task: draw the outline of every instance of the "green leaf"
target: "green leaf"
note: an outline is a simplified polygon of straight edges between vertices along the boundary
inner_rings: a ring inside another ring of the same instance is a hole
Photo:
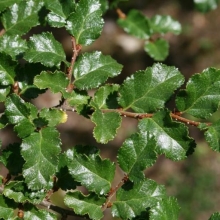
[[[74,177],[77,182],[79,182],[86,187],[87,187],[88,190],[93,191],[100,194],[105,194],[109,192],[111,185],[111,183],[114,177],[115,168],[115,164],[106,159],[102,160],[96,148],[92,147],[87,147],[77,146],[72,149],[67,151],[66,153],[69,163],[68,161],[68,166],[70,174]]]
[[[120,114],[116,112],[108,112],[104,113],[99,110],[96,110],[92,115],[91,119],[94,124],[96,125],[94,129],[93,134],[97,142],[105,144],[109,141],[114,139],[120,126],[122,120]]]
[[[118,104],[116,99],[117,95],[117,91],[119,90],[119,85],[115,84],[108,84],[110,85],[106,85],[99,88],[94,95],[94,97],[90,104],[95,108],[98,109],[111,109],[117,108]]]
[[[153,59],[157,61],[161,61],[165,60],[168,55],[169,51],[169,45],[167,41],[163,39],[160,38],[153,42],[147,41],[145,44],[144,48],[145,50]]]
[[[6,32],[5,33],[9,35],[17,35],[21,36],[28,32],[31,28],[38,25],[39,23],[39,12],[43,5],[43,1],[39,0],[31,1],[33,0],[28,0],[26,1],[15,1],[18,2],[14,4],[8,9],[6,11],[2,16],[2,22]]]
[[[146,135],[142,135],[138,133],[137,133],[126,139],[123,144],[119,150],[117,158],[118,158],[118,162],[121,169],[126,172],[129,177],[130,180],[136,182],[140,181],[144,179],[144,175],[143,171],[147,168],[152,166],[156,161],[157,156],[155,152],[155,147],[156,145],[155,140]]]
[[[118,24],[128,33],[136,37],[143,39],[148,39],[150,36],[151,30],[148,19],[139,11],[137,10],[131,10],[125,19],[118,19]]]
[[[113,204],[112,209],[112,213],[113,217],[118,217],[122,219],[132,219],[136,216],[142,214],[140,213],[146,211],[146,208],[150,207],[151,208],[156,206],[158,201],[159,202],[164,198],[166,198],[166,195],[164,186],[159,185],[154,181],[149,179],[145,179],[145,180],[137,183],[127,182],[117,191],[116,196],[116,200]]]
[[[58,41],[56,41],[52,33],[47,32],[43,32],[43,33],[37,35],[33,35],[28,42],[28,49],[24,55],[24,59],[25,59],[31,63],[35,63],[39,62],[48,67],[51,67],[56,66],[59,68],[62,61],[65,62],[66,60],[66,56],[62,46]]]
[[[14,3],[18,3],[22,1],[23,0],[1,0],[0,5],[0,12],[4,10],[8,7],[14,4]]]
[[[64,27],[66,25],[66,21],[65,18],[61,17],[58,15],[52,12],[50,12],[47,16],[47,21],[50,26],[58,28]]]
[[[120,73],[122,69],[122,65],[117,63],[114,59],[109,56],[105,56],[100,52],[96,51],[96,52],[89,53],[85,53],[80,56],[75,64],[74,71],[73,73],[75,78],[74,85],[79,89],[90,89],[99,87],[102,83],[103,83],[110,77],[114,77],[120,74]]]
[[[209,11],[212,10],[216,9],[219,3],[219,0],[194,0],[194,3],[197,10],[199,10],[199,11],[204,13]]]
[[[5,102],[5,106],[6,110],[5,111],[6,115],[10,122],[10,123],[15,124],[20,123],[22,120],[27,119],[30,114],[30,111],[25,104],[24,100],[19,97],[19,96],[15,94],[11,94],[6,100]]]
[[[113,0],[112,2],[111,0],[110,7],[112,9],[117,8],[119,3],[121,2],[125,2],[130,0]]]
[[[216,213],[213,213],[209,219],[210,220],[219,220],[220,218],[220,213],[218,212],[214,212]]]
[[[5,197],[12,199],[16,202],[18,203],[22,203],[27,202],[27,201],[31,203],[38,204],[44,199],[46,195],[46,191],[44,190],[32,191],[27,188],[26,184],[22,181],[10,181],[4,188],[3,195],[4,193]]]
[[[48,125],[48,126],[53,127],[61,123],[65,123],[67,120],[67,113],[61,110],[57,109],[51,109],[46,108],[42,109],[40,113],[40,117],[44,118],[49,122]]]
[[[25,177],[25,181],[30,189],[35,190],[44,188],[48,186],[48,182],[50,181],[50,177],[55,174],[58,163],[58,155],[61,151],[60,146],[59,132],[55,128],[47,127],[48,128],[41,129],[38,133],[36,132],[25,138],[23,140],[21,147],[22,148],[21,153],[23,157],[26,162],[23,168],[23,176]]]
[[[103,28],[104,20],[101,18],[102,14],[101,4],[100,4],[99,0],[80,0],[80,1],[76,6],[76,12],[72,13],[69,17],[67,21],[66,29],[70,32],[70,34],[74,36],[77,44],[85,45],[89,45],[97,39],[100,35]]]
[[[64,95],[66,98],[67,96],[67,101],[70,106],[75,107],[81,106],[83,105],[87,105],[90,98],[90,95],[89,97],[86,91],[80,91],[76,89],[70,93]]]
[[[186,126],[182,123],[172,121],[170,115],[168,111],[159,111],[151,118],[147,118],[143,119],[140,121],[138,126],[141,134],[144,135],[149,135],[149,134],[154,136],[157,143],[156,151],[160,154],[165,154],[167,158],[171,159],[175,161],[185,159],[188,154],[195,148],[195,144],[194,140],[188,137],[188,130]]]
[[[3,219],[7,220],[12,218],[14,215],[14,209],[16,209],[16,203],[15,205],[14,201],[4,197],[4,196],[0,194],[0,218]]]
[[[183,84],[184,78],[178,70],[174,67],[170,67],[163,64],[153,64],[153,67],[149,67],[144,71],[139,71],[130,77],[127,78],[122,85],[119,90],[120,95],[119,99],[119,103],[123,108],[125,110],[132,108],[136,112],[145,113],[154,112],[160,108],[163,108],[165,103],[170,97],[177,88]]]
[[[151,18],[149,22],[150,22],[150,26],[152,30],[152,34],[157,33],[164,34],[168,32],[170,32],[177,35],[181,33],[181,25],[178,21],[174,20],[171,16],[167,15],[155,15],[155,16]]]
[[[1,116],[0,119],[0,129],[1,129],[7,126],[8,122],[8,120],[5,114],[6,113],[1,113],[0,116]]]
[[[33,122],[32,123],[29,119],[25,119],[23,120],[18,124],[14,126],[14,130],[18,135],[18,137],[23,138],[27,137],[28,136],[33,132],[34,132],[36,128]]]
[[[4,53],[9,55],[15,60],[23,53],[27,50],[27,48],[26,41],[22,39],[17,35],[2,35],[4,36],[0,38],[0,52],[4,52]]]
[[[0,53],[0,84],[1,86],[5,86],[9,85],[14,84],[15,71],[16,63],[17,62],[12,61],[9,56],[8,56],[4,54]]]
[[[68,85],[69,81],[68,79],[63,72],[59,71],[56,71],[53,73],[45,71],[44,71],[39,75],[37,75],[34,79],[34,83],[38,88],[43,89],[50,88],[53,93],[57,93],[63,91],[65,91]]]
[[[0,160],[8,170],[11,175],[15,175],[14,176],[22,173],[22,168],[24,163],[24,159],[21,157],[21,153],[20,144],[16,143],[6,146],[8,147],[2,151],[1,157],[0,155]]]
[[[73,209],[76,214],[80,215],[84,215],[88,214],[90,219],[97,220],[99,220],[103,218],[103,213],[101,208],[106,199],[98,197],[96,194],[92,193],[88,195],[84,195],[80,192],[78,191],[74,191],[76,192],[68,192],[65,196],[64,201],[67,206]]]
[[[0,102],[4,102],[5,101],[7,96],[10,92],[11,87],[9,86],[1,86],[0,84]]]
[[[150,210],[150,220],[168,220],[166,219],[173,220],[177,220],[179,216],[179,211],[180,209],[177,202],[177,199],[173,197],[167,197],[169,198],[164,198],[160,201],[157,204],[157,205]]]
[[[220,70],[213,68],[209,68],[205,70],[200,74],[196,74],[191,77],[188,82],[185,90],[181,90],[178,95],[176,101],[177,106],[178,108],[181,112],[190,114],[198,118],[205,118],[203,119],[210,117],[213,113],[217,111],[219,105],[220,99],[220,85],[219,87],[220,79]]]

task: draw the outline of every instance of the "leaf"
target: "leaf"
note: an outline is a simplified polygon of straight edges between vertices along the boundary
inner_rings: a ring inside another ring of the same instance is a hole
[[[25,119],[23,120],[18,124],[14,126],[14,130],[18,135],[18,137],[23,138],[27,137],[28,136],[33,132],[34,132],[36,128],[33,122],[32,123],[29,119]]]
[[[186,126],[182,123],[172,121],[170,115],[168,111],[159,111],[154,114],[152,118],[148,118],[142,119],[139,123],[138,127],[142,135],[149,135],[154,136],[157,143],[156,152],[159,154],[165,154],[166,157],[172,160],[176,161],[180,160],[185,159],[188,154],[195,148],[195,143],[193,139],[188,137],[188,130]]]
[[[165,103],[170,97],[177,88],[183,84],[184,78],[178,70],[174,67],[170,67],[163,64],[158,64],[153,65],[152,67],[148,67],[145,71],[139,71],[134,74],[126,79],[122,85],[119,90],[120,95],[119,99],[119,103],[125,111],[130,108],[134,110],[135,112],[144,113],[154,112],[160,108],[163,108]]]
[[[169,198],[164,198],[160,201],[157,204],[157,205],[150,210],[150,220],[165,220],[169,219],[170,220],[174,220],[178,219],[179,215],[179,211],[180,209],[177,202],[177,199],[173,197],[167,197]]]
[[[161,39],[158,39],[154,42],[147,41],[145,44],[144,48],[147,53],[155,60],[157,61],[161,61],[165,60],[168,55],[169,51],[169,45],[167,41],[163,39],[159,38]]]
[[[127,33],[139,38],[144,39],[149,39],[151,30],[148,19],[139,11],[137,10],[130,10],[126,18],[124,19],[118,19],[118,23]]]
[[[1,129],[7,126],[8,124],[8,120],[5,114],[5,113],[1,114],[0,113],[1,118],[0,116],[0,129]]]
[[[78,146],[71,149],[73,150],[67,150],[66,155],[68,159],[68,166],[70,174],[74,177],[76,181],[81,183],[83,185],[89,190],[99,194],[106,194],[110,190],[112,179],[113,181],[115,169],[115,164],[106,159],[102,160],[96,148],[92,147],[87,147]]]
[[[0,85],[3,86],[7,86],[13,84],[14,84],[15,71],[16,65],[17,63],[11,60],[10,57],[4,54],[0,53]]]
[[[100,52],[96,51],[96,52],[89,53],[85,53],[80,56],[75,64],[74,70],[73,74],[75,78],[74,85],[79,89],[90,89],[99,87],[102,83],[103,83],[110,77],[114,77],[120,74],[120,73],[122,69],[122,65],[117,63],[114,59],[109,56],[105,56]]]
[[[33,35],[28,42],[28,49],[24,55],[24,59],[25,59],[31,63],[35,63],[39,62],[48,67],[58,66],[56,67],[59,68],[62,61],[65,62],[66,60],[66,56],[62,46],[58,41],[56,41],[52,33],[47,32],[43,32],[43,33],[37,35]]]
[[[199,11],[204,13],[209,11],[212,10],[216,9],[219,3],[219,0],[194,0],[194,3],[197,10],[199,10]]]
[[[7,198],[5,198],[1,193],[0,196],[0,218],[3,219],[7,220],[12,218],[14,215],[14,209],[16,209],[16,204],[13,202],[14,201]]]
[[[209,219],[210,220],[219,220],[220,218],[220,213],[218,212],[214,212],[216,213],[213,213]]]
[[[67,121],[67,117],[68,117],[66,112],[63,111],[58,109],[53,109],[43,108],[40,113],[40,117],[44,118],[49,122],[48,125],[50,127],[54,127],[59,124],[61,123],[65,123]]]
[[[10,88],[11,90],[10,86],[1,86],[0,84],[0,102],[4,102],[5,101],[7,96],[10,92]]]
[[[76,89],[70,93],[64,95],[66,98],[67,96],[67,101],[70,106],[75,107],[81,106],[83,105],[87,105],[89,101],[90,97],[90,95],[89,97],[86,91],[80,91]]]
[[[109,141],[114,139],[120,126],[122,120],[120,114],[116,112],[108,112],[104,113],[99,110],[96,110],[92,115],[91,119],[94,124],[96,125],[94,129],[93,134],[97,142],[105,144]]]
[[[106,199],[98,197],[96,194],[92,193],[91,194],[86,196],[81,193],[82,192],[76,191],[74,192],[69,192],[65,195],[64,202],[67,206],[73,209],[76,214],[80,215],[84,215],[88,214],[90,219],[97,220],[99,220],[103,218],[103,213],[101,208]]]
[[[155,148],[156,144],[155,140],[146,135],[146,136],[136,133],[131,136],[131,137],[126,139],[123,144],[119,150],[117,158],[120,168],[125,172],[126,172],[129,177],[130,180],[136,182],[140,181],[144,179],[144,175],[143,171],[147,168],[152,166],[156,161],[157,156],[155,152]]]
[[[54,128],[48,127],[40,130],[39,133],[35,132],[29,136],[23,139],[21,146],[21,153],[23,157],[26,162],[23,168],[23,175],[27,184],[29,189],[38,190],[47,187],[51,177],[56,171],[58,163],[58,159],[57,155],[61,152],[60,145],[59,132]]]
[[[53,93],[57,93],[62,91],[66,89],[68,85],[69,81],[68,79],[63,72],[59,71],[54,71],[56,72],[52,73],[46,71],[42,71],[40,75],[37,75],[34,79],[34,83],[38,88],[43,89],[50,88]]]
[[[4,10],[8,7],[14,4],[14,3],[18,3],[22,1],[23,0],[1,0],[0,5],[0,12]]]
[[[9,55],[15,60],[23,53],[24,53],[27,49],[26,41],[22,39],[17,35],[3,35],[0,39],[0,52],[4,52],[4,53]]]
[[[64,27],[66,25],[66,21],[65,18],[61,17],[58,15],[54,13],[50,12],[47,16],[47,21],[50,26],[58,28]]]
[[[167,15],[156,15],[149,20],[151,29],[152,29],[152,34],[158,33],[163,34],[170,32],[177,35],[181,33],[181,25],[178,21],[174,20],[171,16]]]
[[[8,145],[2,152],[1,157],[0,155],[0,160],[8,170],[10,174],[15,176],[22,173],[22,168],[24,163],[24,159],[21,157],[21,153],[20,144],[16,143],[15,143]]]
[[[76,12],[73,12],[69,17],[67,21],[66,29],[68,30],[70,34],[74,36],[77,44],[85,45],[89,45],[95,41],[100,35],[103,28],[104,22],[102,18],[101,19],[102,13],[101,5],[99,1],[100,0],[80,0],[80,1],[76,6]]]
[[[144,179],[146,180],[136,183],[127,182],[117,191],[116,196],[116,200],[113,204],[112,209],[112,213],[113,217],[118,217],[122,219],[132,219],[136,216],[141,214],[141,212],[144,212],[148,207],[152,208],[156,206],[158,201],[159,202],[164,198],[166,198],[166,195],[164,186],[158,185],[155,181],[148,179]]]
[[[118,104],[116,99],[117,95],[117,91],[119,90],[119,85],[115,84],[108,84],[110,85],[106,85],[99,88],[94,95],[94,97],[90,104],[95,108],[98,109],[111,109],[117,108]]]
[[[210,117],[213,113],[217,111],[219,105],[220,99],[220,70],[213,68],[209,68],[205,70],[200,74],[196,74],[191,77],[188,82],[185,90],[181,90],[178,94],[176,101],[177,108],[181,111],[181,112],[190,114],[198,118],[205,118],[203,119]]]
[[[36,1],[30,0],[26,0],[28,1],[15,1],[18,2],[14,4],[8,9],[6,11],[2,16],[2,22],[5,29],[5,34],[10,35],[17,35],[21,36],[28,32],[31,28],[38,25],[39,23],[39,12],[43,5],[43,1],[39,0],[34,0]]]

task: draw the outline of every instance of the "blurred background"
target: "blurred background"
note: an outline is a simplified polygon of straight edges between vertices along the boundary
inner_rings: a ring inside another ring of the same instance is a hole
[[[177,36],[170,34],[164,35],[170,44],[169,56],[163,63],[177,67],[187,80],[192,74],[202,72],[205,68],[212,67],[220,68],[220,7],[213,11],[203,14],[195,10],[193,0],[156,0],[152,1],[148,0],[132,0],[128,2],[121,2],[119,5],[122,11],[126,14],[129,10],[134,8],[142,11],[146,16],[151,17],[157,14],[166,15],[170,15],[181,23],[182,27],[182,33]],[[158,184],[162,184],[166,186],[168,195],[177,197],[181,209],[179,219],[184,220],[207,220],[213,212],[220,211],[220,154],[212,151],[204,140],[203,133],[193,127],[189,127],[190,135],[196,140],[197,146],[193,155],[189,156],[186,160],[178,162],[173,162],[167,159],[162,154],[154,166],[146,171],[146,177],[156,180]],[[110,82],[121,84],[126,77],[129,76],[137,70],[142,70],[152,65],[155,62],[144,52],[143,45],[143,41],[128,35],[118,26],[116,22],[118,17],[115,10],[111,10],[105,14],[105,24],[104,29],[100,38],[90,46],[83,48],[83,52],[88,51],[98,50],[111,56],[124,66],[122,74]],[[68,112],[68,121],[64,124],[57,126],[61,134],[63,151],[78,144],[94,145],[99,147],[103,158],[111,158],[111,160],[116,162],[117,151],[125,139],[137,130],[137,121],[133,119],[123,118],[123,122],[116,138],[105,145],[97,144],[92,135],[93,125],[90,120],[71,112]],[[68,57],[70,58],[72,52],[70,38],[67,32],[63,29],[58,29],[45,27],[43,28],[36,27],[31,30],[29,34],[37,33],[48,30],[53,32],[57,40],[61,41]],[[32,102],[40,109],[46,107],[51,107],[59,104],[60,94],[51,94],[49,90],[47,93],[40,96]],[[4,149],[9,143],[20,142],[10,125],[0,131],[0,136]],[[117,185],[123,176],[123,172],[119,169],[117,169],[113,187]],[[170,110],[174,110],[175,106],[174,99],[171,99],[167,105]],[[106,210],[105,220],[111,219],[110,210]],[[6,171],[2,166],[0,173],[1,175],[5,175]],[[210,120],[215,120],[219,115],[218,111]],[[4,112],[4,107],[1,103],[0,108],[0,112]],[[56,199],[56,194],[54,197],[55,203],[60,203]],[[82,219],[80,218],[67,218],[70,219]],[[89,92],[93,94],[94,90]]]

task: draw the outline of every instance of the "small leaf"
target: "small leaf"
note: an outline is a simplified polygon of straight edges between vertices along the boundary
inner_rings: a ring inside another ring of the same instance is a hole
[[[184,78],[178,70],[174,67],[170,67],[163,64],[153,64],[153,67],[149,67],[144,71],[139,71],[130,77],[127,78],[122,85],[119,90],[120,95],[119,99],[119,103],[123,108],[125,110],[132,108],[136,112],[144,113],[148,112],[154,112],[160,108],[163,108],[165,103],[170,97],[177,88],[183,84]]]
[[[144,48],[147,53],[155,60],[157,61],[161,61],[165,60],[168,55],[169,51],[169,45],[167,41],[163,39],[159,38],[161,39],[158,39],[154,42],[147,41],[145,44]]]
[[[92,193],[91,194],[86,196],[81,193],[82,192],[76,191],[74,192],[68,192],[65,196],[64,201],[67,206],[73,209],[76,214],[80,215],[84,215],[88,214],[90,219],[97,220],[99,220],[103,218],[103,213],[101,208],[106,199],[98,197],[96,194]]]
[[[34,124],[34,123],[27,119],[22,120],[19,124],[18,124],[14,126],[14,130],[18,135],[19,136],[17,137],[24,138],[28,136],[33,132],[34,132],[36,128]]]
[[[75,64],[74,71],[73,73],[75,78],[74,85],[79,89],[90,89],[99,87],[102,83],[103,83],[110,77],[114,77],[120,74],[120,73],[122,69],[122,65],[117,63],[114,59],[109,56],[104,55],[100,52],[96,51],[96,52],[89,53],[85,53],[80,56]]]
[[[0,120],[0,129],[1,129],[7,126],[8,122],[8,118],[6,117],[5,113],[1,114],[0,115],[1,115]]]
[[[166,34],[164,33],[170,32],[177,35],[181,33],[181,25],[178,21],[174,20],[171,16],[167,15],[156,15],[150,19],[150,26],[152,29],[152,34],[157,33]]]
[[[10,92],[11,87],[9,86],[1,86],[0,84],[0,102],[5,102],[7,96]]]
[[[99,110],[97,110],[92,114],[91,121],[95,123],[96,127],[94,129],[93,133],[95,138],[97,142],[101,143],[106,144],[108,141],[113,140],[117,133],[117,131],[121,124],[121,116],[116,112],[108,112],[104,113]]]
[[[170,115],[168,111],[159,111],[151,118],[145,118],[140,121],[138,126],[141,134],[144,135],[150,135],[154,136],[157,143],[156,151],[160,154],[165,154],[167,158],[171,159],[175,161],[185,159],[188,154],[195,148],[195,144],[194,140],[188,137],[188,130],[186,126],[182,123],[172,121]]]
[[[56,66],[59,68],[62,61],[65,62],[66,60],[66,56],[62,46],[58,41],[57,42],[52,34],[53,33],[46,32],[37,35],[33,35],[28,42],[28,49],[24,55],[24,59],[25,59],[31,63],[35,63],[39,62],[48,67],[51,67]]]
[[[53,27],[60,28],[65,26],[66,24],[66,22],[65,18],[61,17],[58,15],[54,13],[50,12],[47,16],[47,20],[49,25]]]
[[[196,74],[191,77],[188,82],[185,90],[181,90],[178,94],[176,101],[177,106],[178,108],[181,112],[190,114],[198,118],[205,118],[203,119],[210,117],[213,113],[217,111],[219,105],[220,99],[220,70],[213,68],[209,68],[205,70],[200,74]]]
[[[47,127],[48,128],[41,129],[38,134],[36,131],[29,136],[23,139],[21,146],[21,153],[23,157],[26,162],[23,168],[23,176],[25,177],[25,181],[30,189],[35,190],[44,188],[48,186],[48,182],[50,181],[50,177],[55,173],[57,165],[58,165],[58,160],[57,156],[61,151],[60,147],[60,143],[59,134],[55,128]]]
[[[110,190],[112,179],[113,181],[115,169],[115,164],[106,159],[102,160],[96,148],[92,147],[87,147],[77,146],[72,149],[67,151],[66,154],[68,158],[69,162],[68,161],[68,166],[70,174],[74,177],[77,182],[79,182],[86,187],[87,187],[88,190],[93,191],[96,193],[102,194],[106,194]]]
[[[144,176],[143,171],[147,168],[153,165],[156,161],[157,156],[155,152],[155,148],[156,144],[155,140],[146,135],[146,136],[136,133],[129,138],[125,140],[125,141],[119,150],[118,155],[118,162],[121,169],[126,172],[129,177],[131,181],[137,182],[144,179]]]
[[[9,35],[17,35],[21,36],[28,32],[31,28],[38,25],[39,23],[39,12],[43,5],[43,1],[39,0],[34,0],[36,1],[30,0],[26,0],[28,1],[18,1],[14,4],[8,9],[6,11],[2,16],[2,22],[6,32],[5,33]]]
[[[53,93],[57,93],[66,90],[67,87],[69,82],[68,78],[66,77],[64,73],[60,71],[56,71],[53,73],[45,71],[44,71],[39,75],[37,75],[34,79],[34,83],[38,88],[43,89],[50,88]]]
[[[209,219],[210,220],[219,220],[220,218],[220,213],[218,212],[214,212],[216,213],[213,213]]]
[[[1,194],[0,195],[0,218],[6,220],[11,219],[14,215],[14,209],[16,209],[16,205],[13,200],[11,200],[5,197]]]
[[[151,31],[148,19],[139,11],[137,10],[131,10],[125,19],[120,19],[118,20],[118,24],[128,33],[136,37],[143,39],[147,39],[150,37],[150,33]]]
[[[1,0],[0,5],[0,12],[4,10],[8,7],[14,4],[14,3],[18,3],[23,0]]]
[[[100,0],[80,0],[80,1],[76,6],[76,12],[72,13],[69,17],[67,21],[67,25],[66,28],[70,33],[70,34],[74,36],[77,44],[85,45],[89,45],[93,42],[100,36],[103,26],[104,22],[102,18],[101,19],[102,14],[101,5],[99,1]]]
[[[209,11],[212,10],[216,9],[219,3],[219,0],[194,0],[194,3],[197,10],[199,10],[199,11],[204,13]]]

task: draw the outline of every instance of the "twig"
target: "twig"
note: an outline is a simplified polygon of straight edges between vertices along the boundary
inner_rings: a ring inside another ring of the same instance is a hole
[[[0,37],[5,33],[5,29],[2,29],[0,32]]]
[[[120,19],[125,19],[126,17],[126,15],[120,10],[122,9],[117,8],[116,11]]]

